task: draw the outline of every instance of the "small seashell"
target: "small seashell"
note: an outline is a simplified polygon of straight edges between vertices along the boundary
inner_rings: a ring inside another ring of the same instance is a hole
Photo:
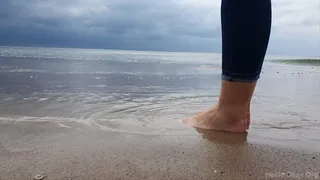
[[[37,175],[32,179],[37,180],[41,180],[45,179],[45,176],[43,176],[39,174]]]

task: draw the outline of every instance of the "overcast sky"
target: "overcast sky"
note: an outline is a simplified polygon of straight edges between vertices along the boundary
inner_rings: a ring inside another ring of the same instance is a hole
[[[145,50],[186,51],[217,52],[221,52],[220,11],[221,0],[0,0],[0,45],[44,46],[67,47],[98,48]],[[273,26],[268,53],[278,55],[320,55],[320,0],[273,0]]]

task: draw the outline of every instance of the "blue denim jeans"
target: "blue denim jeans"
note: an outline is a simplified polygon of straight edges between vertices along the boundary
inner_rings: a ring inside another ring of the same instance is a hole
[[[254,82],[259,79],[268,44],[271,30],[271,0],[222,0],[221,9],[222,40],[222,79],[229,81]]]

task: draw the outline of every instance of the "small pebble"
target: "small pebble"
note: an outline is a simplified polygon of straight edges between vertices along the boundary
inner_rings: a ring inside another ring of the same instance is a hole
[[[43,176],[39,174],[37,175],[32,179],[37,180],[41,180],[45,179],[45,176]]]
[[[314,159],[316,159],[316,157],[311,158]]]

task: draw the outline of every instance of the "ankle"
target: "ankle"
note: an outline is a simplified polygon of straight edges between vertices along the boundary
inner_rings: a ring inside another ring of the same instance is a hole
[[[237,109],[246,110],[246,109],[249,105],[255,88],[256,82],[250,83],[235,82],[231,82],[225,81],[223,79],[222,83],[219,101],[220,106],[221,106],[227,109]]]
[[[247,113],[248,109],[247,111],[248,104],[247,103],[243,104],[232,104],[226,105],[219,103],[218,102],[217,108],[217,112],[222,116],[223,116],[226,121],[230,123],[238,122],[243,121],[245,120]]]

